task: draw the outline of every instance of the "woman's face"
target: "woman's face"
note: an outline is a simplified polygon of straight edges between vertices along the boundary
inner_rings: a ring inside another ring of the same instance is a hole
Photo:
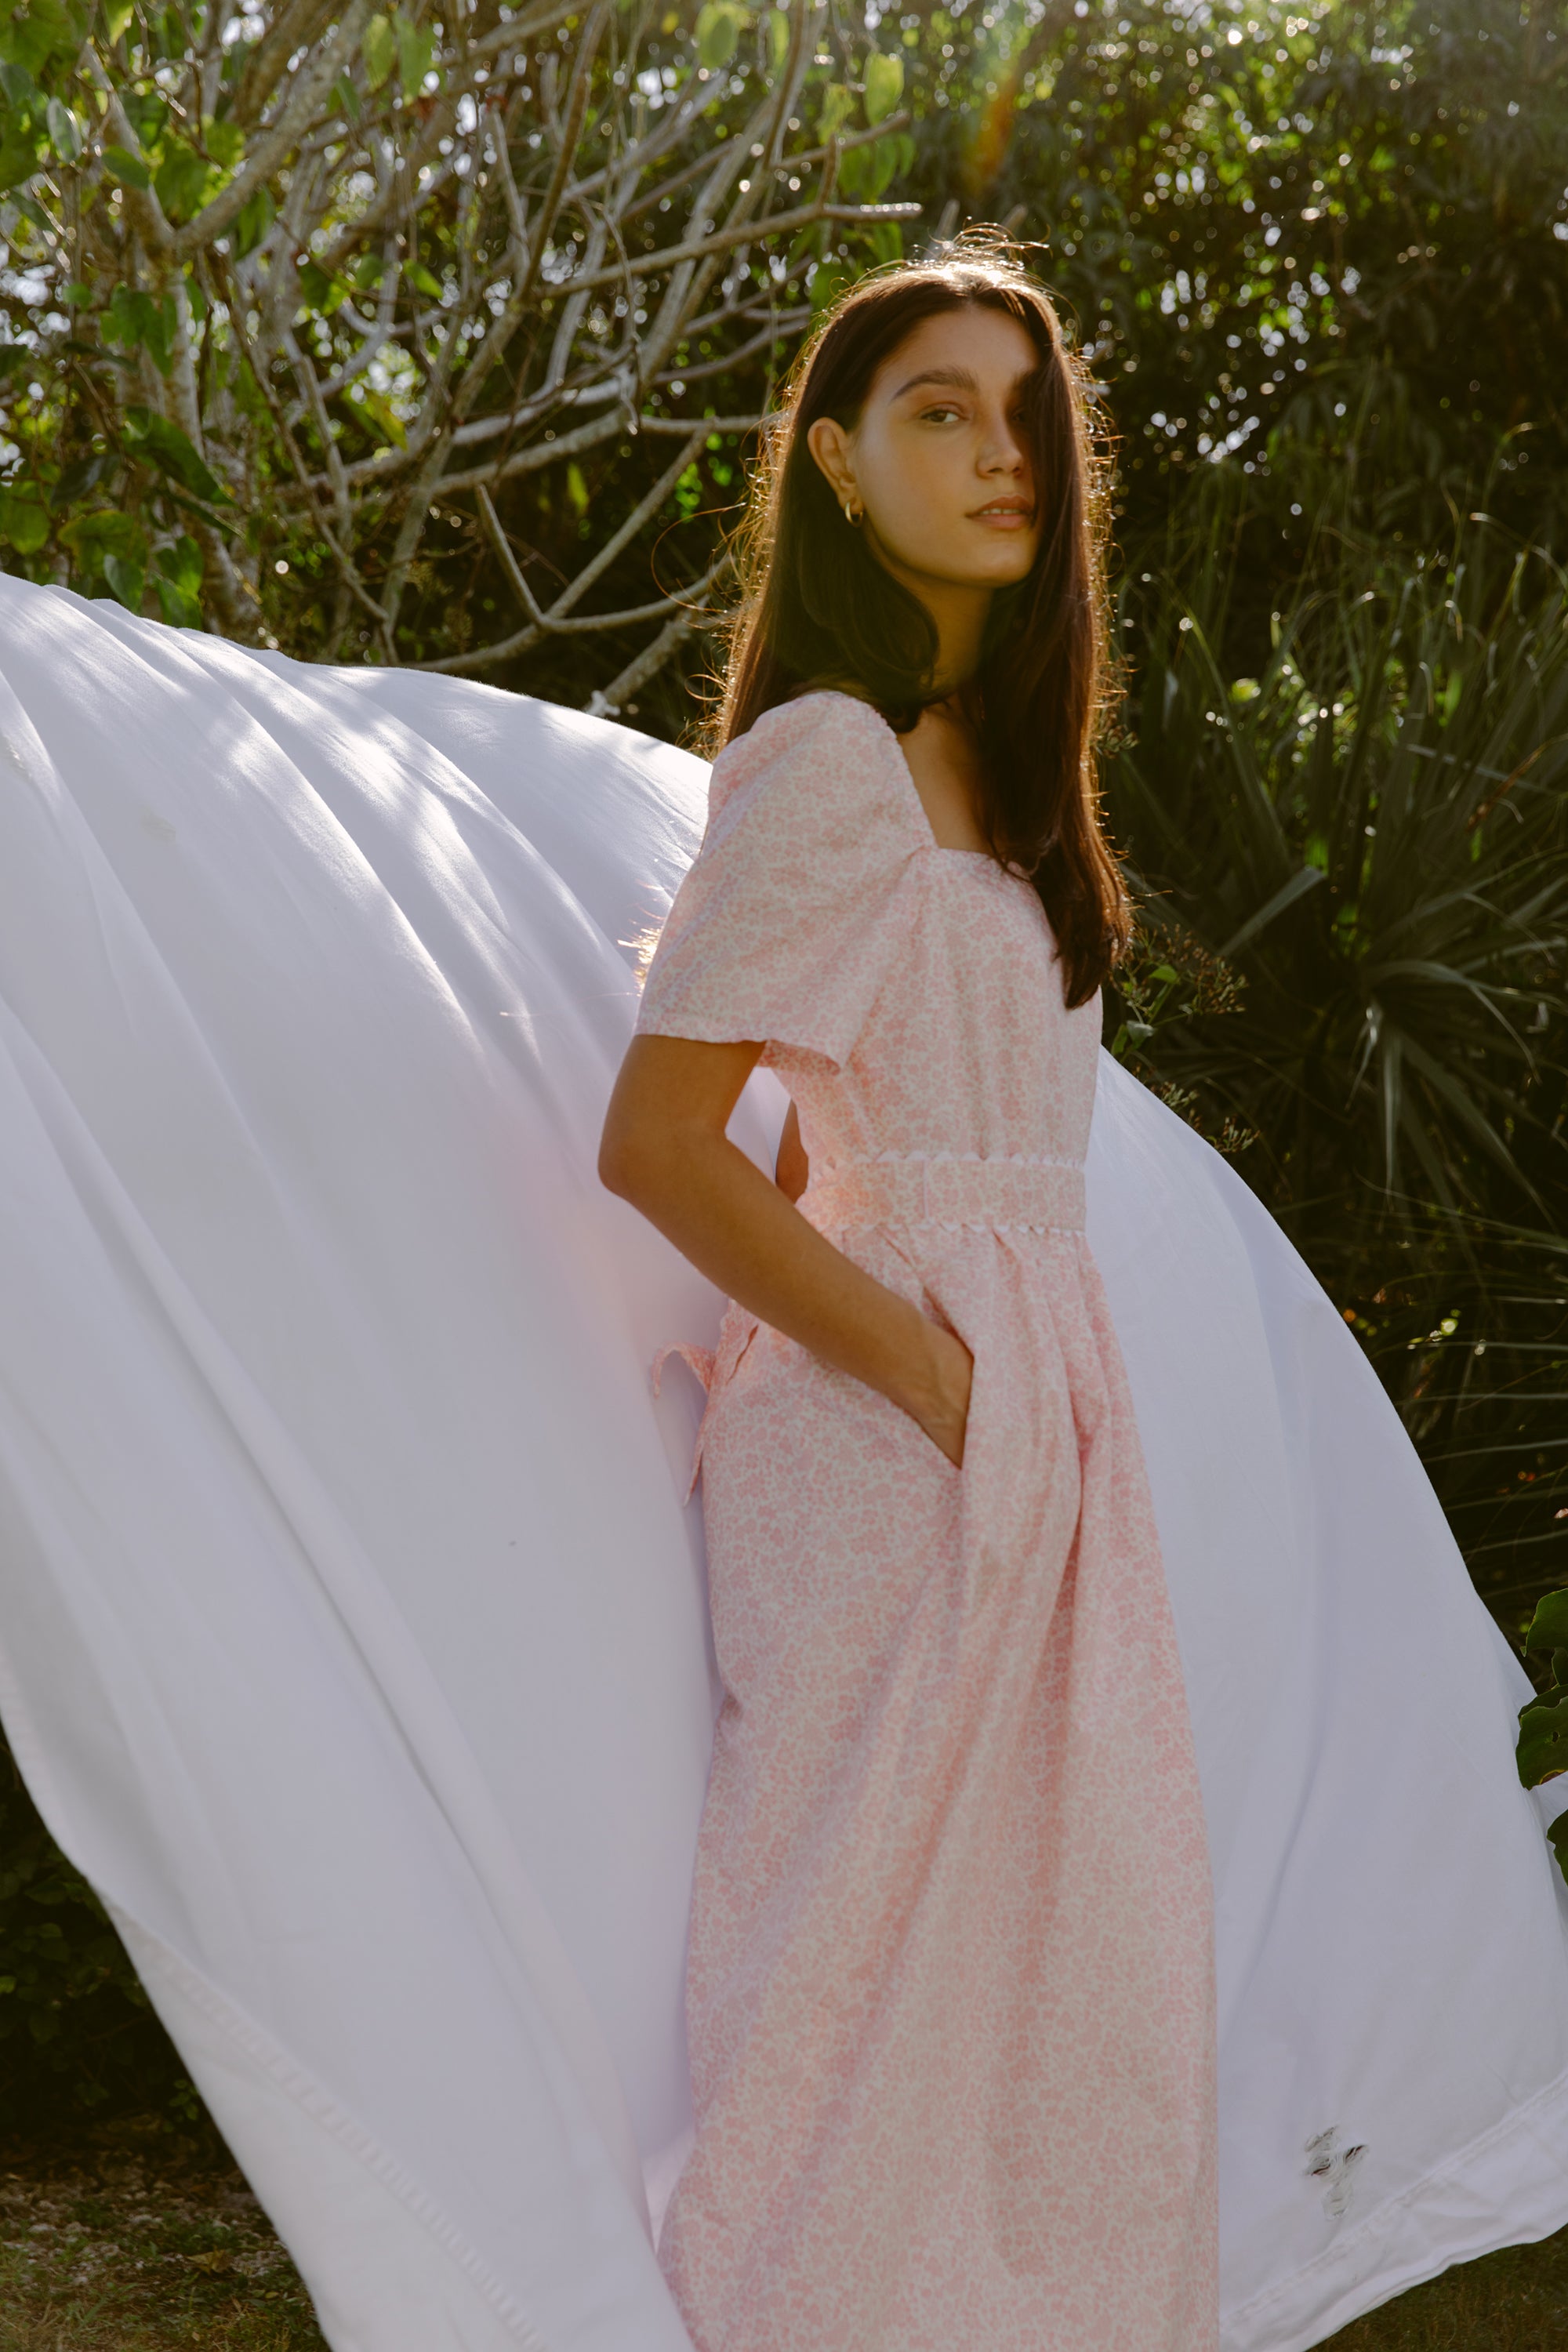
[[[807,443],[838,498],[864,507],[864,522],[884,563],[913,591],[997,590],[1026,576],[1039,550],[1040,528],[1023,412],[1027,383],[1041,364],[1033,340],[1018,320],[988,307],[970,304],[923,320],[879,369],[852,432],[824,417],[809,428]]]

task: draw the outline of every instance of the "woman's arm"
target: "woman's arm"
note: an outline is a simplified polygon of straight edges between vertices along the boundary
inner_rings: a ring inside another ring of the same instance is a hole
[[[762,1048],[761,1043],[711,1044],[649,1034],[633,1038],[608,1109],[598,1161],[602,1181],[638,1209],[713,1283],[768,1324],[890,1399],[913,1418],[951,1461],[962,1462],[973,1359],[961,1340],[854,1264],[808,1223],[786,1195],[726,1138],[726,1124]]]

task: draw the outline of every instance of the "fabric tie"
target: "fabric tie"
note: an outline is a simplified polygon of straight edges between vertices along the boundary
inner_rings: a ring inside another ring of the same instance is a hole
[[[1053,1230],[1081,1232],[1085,1229],[1085,1184],[1082,1165],[1047,1160],[915,1155],[838,1162],[815,1175],[796,1205],[820,1229],[880,1224],[931,1225],[945,1228]]]

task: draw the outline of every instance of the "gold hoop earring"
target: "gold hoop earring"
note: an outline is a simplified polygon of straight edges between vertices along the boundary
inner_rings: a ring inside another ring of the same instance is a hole
[[[852,527],[858,527],[864,517],[864,507],[848,497],[842,501],[842,509],[846,520]]]

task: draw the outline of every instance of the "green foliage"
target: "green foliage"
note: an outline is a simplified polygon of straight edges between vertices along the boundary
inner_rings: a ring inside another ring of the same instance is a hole
[[[1136,871],[1158,890],[1146,919],[1200,940],[1247,974],[1247,1064],[1234,1025],[1188,1031],[1181,1050],[1184,1070],[1265,1136],[1270,1190],[1306,1215],[1352,1171],[1377,1199],[1417,1184],[1443,1207],[1481,1210],[1500,1185],[1518,1215],[1541,1205],[1541,1189],[1514,1148],[1563,1034],[1562,962],[1568,916],[1563,789],[1568,782],[1568,608],[1562,582],[1540,555],[1518,555],[1498,531],[1468,526],[1449,560],[1371,579],[1348,557],[1332,583],[1274,622],[1273,643],[1258,678],[1228,679],[1216,655],[1226,616],[1215,579],[1196,583],[1194,604],[1171,594],[1124,622],[1128,644],[1140,643],[1129,742],[1110,779],[1111,802]]]
[[[5,2082],[5,2122],[13,2129],[57,2126],[77,2115],[156,2106],[188,2115],[195,2095],[94,1894],[52,1843],[23,1786],[10,1753],[0,1738],[0,2072]]]
[[[1560,1405],[1568,1383],[1568,1014],[1563,988],[1568,926],[1568,586],[1553,563],[1490,523],[1464,523],[1444,558],[1410,557],[1330,534],[1316,573],[1273,625],[1258,674],[1238,676],[1223,661],[1232,588],[1216,562],[1181,586],[1155,576],[1129,584],[1121,620],[1132,681],[1127,735],[1108,774],[1109,807],[1142,892],[1144,940],[1116,1041],[1124,1055],[1237,1160],[1341,1306],[1407,1419],[1482,1591],[1509,1632],[1568,1550],[1568,1453]],[[1151,984],[1160,970],[1200,975],[1217,961],[1239,993],[1206,1001],[1190,980],[1173,1007]],[[1214,544],[1236,543],[1233,521],[1216,514]]]
[[[936,218],[951,196],[956,217],[1017,217],[1107,385],[1121,452],[1118,531],[1132,570],[1199,561],[1214,473],[1237,471],[1253,488],[1226,553],[1237,585],[1228,618],[1243,675],[1263,660],[1268,612],[1288,605],[1321,505],[1331,499],[1360,533],[1399,547],[1441,546],[1484,482],[1492,512],[1555,544],[1568,492],[1563,392],[1568,374],[1568,115],[1563,65],[1568,18],[1511,0],[1310,0],[1293,9],[1221,5],[1201,19],[1164,0],[1097,3],[1087,11],[961,13],[924,6],[903,39],[920,160],[909,184]]]
[[[731,0],[710,0],[700,10],[696,24],[697,54],[702,68],[714,71],[728,65],[734,57],[745,21],[745,11]]]
[[[868,53],[864,68],[865,115],[868,124],[875,125],[885,120],[899,104],[904,88],[905,71],[903,60],[898,54],[874,51]]]
[[[1522,1641],[1525,1654],[1549,1654],[1548,1685],[1521,1709],[1517,1761],[1521,1785],[1531,1789],[1568,1772],[1568,1589],[1542,1595]],[[1568,1877],[1568,1813],[1566,1810],[1552,1822],[1548,1834],[1564,1877]]]

